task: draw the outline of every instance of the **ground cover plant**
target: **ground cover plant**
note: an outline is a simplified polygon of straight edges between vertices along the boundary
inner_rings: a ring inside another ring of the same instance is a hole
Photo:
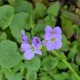
[[[80,0],[0,0],[0,80],[80,80]]]

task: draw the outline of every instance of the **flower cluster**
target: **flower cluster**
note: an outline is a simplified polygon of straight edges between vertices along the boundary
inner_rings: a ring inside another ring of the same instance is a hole
[[[28,39],[28,38],[25,34],[23,30],[22,31],[22,38],[21,51],[24,52],[24,58],[26,58],[28,60],[32,59],[36,53],[37,54],[42,55],[42,53],[40,49],[41,45],[41,42],[39,38],[38,37],[34,37],[32,41],[32,44],[30,46]]]
[[[61,43],[62,35],[61,34],[62,32],[60,28],[59,26],[58,28],[58,26],[53,29],[49,26],[46,26],[45,30],[45,34],[43,35],[44,39],[43,41],[43,45],[46,46],[47,49],[50,50],[58,49],[62,47],[62,41]]]
[[[58,28],[58,26],[53,29],[49,26],[46,26],[45,30],[45,34],[43,36],[44,40],[42,42],[39,40],[41,39],[36,36],[32,39],[32,44],[29,43],[28,38],[25,34],[25,33],[22,29],[22,38],[21,51],[24,52],[24,58],[28,60],[31,60],[34,56],[36,54],[42,55],[42,54],[41,50],[40,50],[42,46],[46,46],[47,50],[51,50],[58,49],[62,47],[62,42],[61,41],[62,37],[61,32],[62,34],[62,30],[61,30],[59,26]]]

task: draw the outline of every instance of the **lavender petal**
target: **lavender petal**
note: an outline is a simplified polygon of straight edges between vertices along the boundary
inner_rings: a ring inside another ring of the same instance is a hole
[[[49,50],[54,50],[55,48],[55,42],[48,41],[46,45],[46,48]]]
[[[34,52],[30,51],[32,50],[27,50],[26,52],[25,50],[24,57],[26,60],[31,60],[34,56]]]
[[[26,43],[22,43],[21,46],[21,50],[22,52],[26,51],[26,50],[31,48],[31,46],[30,45]]]
[[[51,26],[46,26],[45,31],[45,33],[51,33],[52,31],[52,30]]]
[[[62,42],[60,40],[55,42],[56,46],[55,44],[55,49],[60,49],[62,46]]]
[[[37,49],[35,49],[35,54],[37,54],[42,55],[42,54],[41,50]]]
[[[61,34],[62,32],[61,28],[57,26],[58,27],[56,27],[53,29],[53,33],[57,34]]]
[[[28,38],[25,34],[24,30],[22,30],[22,42],[24,43],[28,43]]]

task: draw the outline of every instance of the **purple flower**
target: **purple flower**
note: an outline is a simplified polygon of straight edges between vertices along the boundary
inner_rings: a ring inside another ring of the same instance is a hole
[[[47,49],[50,50],[58,49],[62,47],[62,42],[61,41],[62,37],[61,32],[62,34],[62,30],[61,30],[59,26],[58,28],[58,26],[53,29],[49,26],[46,26],[45,30],[45,34],[43,35],[44,39],[43,41],[43,45],[46,46]]]
[[[28,59],[26,60],[31,60],[34,56],[36,54],[42,55],[42,53],[40,49],[41,45],[41,42],[39,38],[38,37],[34,37],[32,41],[32,45],[31,46],[28,42],[28,38],[24,35],[26,34],[23,35],[23,34],[23,31],[22,34],[22,40],[23,40],[21,45],[21,49],[23,53],[24,51],[24,58]],[[23,39],[23,37],[25,36],[24,37]]]
[[[32,47],[34,47],[35,53],[38,54],[42,55],[42,52],[40,50],[42,46],[40,39],[38,37],[34,37],[32,41]]]
[[[32,45],[38,48],[39,50],[42,45],[40,39],[38,37],[34,37],[32,41],[33,44]]]
[[[45,31],[45,33],[54,33],[61,34],[62,32],[61,28],[58,26],[56,26],[53,30],[51,26],[46,26]]]
[[[28,43],[28,38],[25,34],[24,30],[22,30],[22,42],[24,43]]]
[[[29,43],[22,43],[21,46],[21,51],[24,52],[31,47]]]
[[[62,39],[62,34],[61,36],[62,30],[61,31],[60,27],[58,27],[58,26],[53,29],[49,26],[46,26],[45,30],[44,39],[47,39],[45,40],[50,39],[50,35],[55,35],[53,34],[59,35],[59,38]]]

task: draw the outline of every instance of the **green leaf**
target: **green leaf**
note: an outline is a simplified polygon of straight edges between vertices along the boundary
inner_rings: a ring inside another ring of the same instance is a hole
[[[8,0],[8,2],[11,6],[12,5],[14,4],[16,0]]]
[[[78,38],[80,41],[80,30],[79,26],[75,25],[74,25],[76,29],[76,34],[78,35],[75,36],[77,40]]]
[[[40,3],[38,3],[32,14],[33,20],[40,19],[38,18],[43,18],[46,13],[46,6],[44,4]]]
[[[80,19],[79,16],[71,12],[64,10],[62,11],[62,15],[60,15],[67,19],[73,21],[75,23],[79,24],[80,23]],[[64,21],[65,21],[65,20],[64,19]]]
[[[79,54],[80,52],[80,40],[78,40],[77,43],[78,45],[78,49],[77,47]]]
[[[2,70],[8,80],[22,80],[22,75],[20,73],[16,73],[16,74],[10,69],[2,68]]]
[[[10,70],[12,69],[7,69],[2,67],[1,69],[4,74],[5,74],[6,78],[8,78],[10,80],[10,76],[11,77],[15,74]],[[11,80],[12,80],[12,79],[11,78]]]
[[[68,59],[73,59],[78,51],[77,48],[77,44],[75,44],[70,50],[69,54],[68,55]]]
[[[55,80],[65,80],[63,76],[60,74],[54,74],[53,76]]]
[[[57,66],[58,62],[58,59],[56,57],[49,56],[45,57],[42,61],[42,63],[43,69],[48,71],[53,69]]]
[[[13,6],[15,10],[15,12],[24,12],[33,13],[31,12],[33,11],[32,4],[26,1],[20,0],[16,1],[15,2],[13,5]]]
[[[12,34],[14,37],[14,39],[15,37],[17,41],[20,42],[21,42],[21,30],[24,29],[29,29],[30,28],[28,24],[29,24],[29,19],[30,17],[28,13],[20,12],[22,13],[19,13],[15,14],[12,21],[10,25],[10,29]]]
[[[75,32],[74,26],[71,20],[67,19],[63,16],[61,16],[61,21],[62,19],[61,23],[62,21],[61,25],[62,23],[62,29],[65,34],[67,37],[67,38],[71,38]]]
[[[72,68],[78,73],[79,72],[78,65],[74,63],[71,63]]]
[[[44,29],[44,24],[42,23],[40,23],[36,25],[35,31],[38,32],[42,32]]]
[[[41,50],[43,54],[41,57],[42,58],[46,57],[48,55],[46,47],[45,46],[41,48]]]
[[[18,73],[14,75],[13,78],[13,80],[22,80],[22,76],[23,77],[20,73]],[[11,80],[12,78],[10,79]]]
[[[24,64],[25,63],[21,62],[19,63],[13,68],[13,72],[16,72],[20,70],[21,68],[23,71],[24,65]]]
[[[68,72],[62,72],[62,76],[63,76],[65,80],[69,80],[71,76],[70,75]]]
[[[80,64],[80,54],[77,54],[76,58],[76,62],[79,66]]]
[[[39,76],[39,78],[48,76],[48,73],[43,71],[42,71],[38,74]]]
[[[68,51],[70,47],[69,48],[70,43],[67,38],[63,33],[62,35],[62,46],[61,50],[64,51]]]
[[[3,74],[1,70],[0,71],[0,80],[3,80]]]
[[[35,56],[32,60],[29,61],[25,61],[25,64],[24,64],[28,71],[38,71],[38,70],[40,67],[40,63],[41,63],[39,58]]]
[[[12,20],[14,14],[14,10],[13,7],[12,7],[8,5],[3,5],[5,6],[1,6],[0,9],[0,26],[2,29],[6,29],[8,27]]]
[[[37,78],[37,73],[33,71],[29,72],[27,74],[27,80],[36,80]]]
[[[51,15],[49,15],[45,17],[44,20],[44,24],[45,26],[48,25],[54,28],[56,24],[56,19]]]
[[[49,72],[45,72],[43,71],[39,73],[39,79],[42,80],[52,80],[48,73]]]
[[[7,39],[7,34],[4,32],[2,32],[0,36],[0,42]]]
[[[71,80],[77,80],[76,76],[73,74],[71,76]]]
[[[11,68],[15,66],[16,64],[17,66],[17,62],[18,64],[21,60],[21,57],[19,52],[17,52],[17,44],[15,42],[8,40],[4,40],[6,41],[2,41],[0,44],[0,65],[5,68]]]
[[[62,62],[59,62],[57,66],[58,69],[62,69],[63,70],[68,68],[67,65]]]
[[[55,18],[57,16],[59,11],[60,5],[61,4],[57,1],[58,2],[54,2],[48,9],[47,12],[49,15],[53,15]]]
[[[53,80],[49,77],[47,76],[45,77],[41,77],[40,80]]]

